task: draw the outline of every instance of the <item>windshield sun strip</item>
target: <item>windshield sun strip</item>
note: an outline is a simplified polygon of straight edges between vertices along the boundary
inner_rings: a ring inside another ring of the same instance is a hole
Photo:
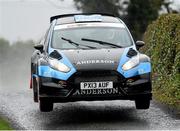
[[[77,23],[75,24],[70,24],[60,25],[56,25],[54,28],[54,30],[65,29],[73,28],[88,27],[110,27],[115,28],[113,27],[118,28],[125,28],[125,26],[123,24],[119,23]]]

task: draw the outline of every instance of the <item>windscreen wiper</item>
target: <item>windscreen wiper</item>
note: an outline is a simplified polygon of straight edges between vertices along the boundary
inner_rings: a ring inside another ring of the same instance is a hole
[[[75,42],[70,39],[69,39],[62,37],[61,38],[61,39],[68,42],[73,45],[77,47],[82,46],[87,47],[92,49],[96,49],[96,47],[94,47],[86,45],[79,44]],[[83,49],[85,49],[84,47]]]
[[[109,45],[113,47],[120,48],[122,48],[122,46],[111,43],[98,40],[91,39],[83,38],[80,40],[85,41],[98,43],[102,45]]]

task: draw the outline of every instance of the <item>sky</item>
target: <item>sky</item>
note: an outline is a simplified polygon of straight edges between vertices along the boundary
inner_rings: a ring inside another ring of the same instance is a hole
[[[49,21],[50,17],[54,15],[68,13],[72,13],[77,12],[77,11],[74,5],[73,0],[63,0],[65,1],[57,0],[0,0],[0,37],[2,37],[9,40],[11,43],[18,40],[23,40],[32,39],[36,41],[37,41],[44,35],[46,31],[49,26]]]
[[[2,37],[8,40],[12,43],[18,40],[23,40],[32,39],[36,41],[38,41],[44,35],[46,30],[49,26],[49,18],[54,15],[58,14],[73,13],[78,12],[74,5],[73,0],[22,0],[0,0],[0,37]],[[175,8],[180,7],[180,0],[174,0],[174,4],[172,6]]]

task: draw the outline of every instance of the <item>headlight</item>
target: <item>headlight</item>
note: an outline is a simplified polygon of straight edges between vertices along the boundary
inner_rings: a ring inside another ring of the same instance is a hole
[[[68,72],[71,70],[69,67],[55,59],[49,59],[49,63],[52,68],[59,71],[67,73]]]
[[[139,64],[139,53],[138,55],[133,57],[122,66],[122,68],[123,70],[127,70],[131,69],[135,67]]]

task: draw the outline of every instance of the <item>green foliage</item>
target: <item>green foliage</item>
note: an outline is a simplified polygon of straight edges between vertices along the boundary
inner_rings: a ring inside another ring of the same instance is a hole
[[[142,35],[145,31],[147,27],[153,20],[157,19],[158,15],[158,12],[160,8],[163,3],[163,0],[130,0],[127,10],[128,14],[126,17],[127,17],[127,21],[126,22],[131,31],[133,36],[137,39],[141,39]]]
[[[158,12],[164,0],[74,0],[77,8],[78,9],[82,10],[82,12],[89,13],[89,12],[98,13],[108,13],[113,14],[116,16],[118,16],[122,18],[127,24],[133,35],[135,39],[141,39],[141,38],[144,33],[147,26],[149,24],[158,17]]]
[[[121,9],[119,1],[121,0],[74,0],[76,5],[77,9],[81,9],[84,13],[111,13],[117,16],[119,16],[119,9]]]
[[[150,25],[148,27],[144,37],[144,41],[146,42],[146,45],[143,50],[150,56],[152,60],[153,74],[157,79],[154,80],[154,85],[155,97],[156,97],[161,101],[168,104],[180,107],[180,15],[178,14],[171,14],[167,15],[163,15],[161,16],[155,21]]]
[[[30,40],[28,41],[18,41],[14,43],[11,46],[10,43],[8,41],[1,38],[0,41],[0,86],[1,86],[5,85],[6,87],[10,86],[10,88],[13,84],[14,88],[22,88],[18,86],[20,82],[22,87],[24,86],[23,84],[26,83],[28,84],[29,83],[29,79],[26,80],[25,77],[26,79],[28,74],[29,76],[30,68],[30,60],[33,50],[33,48],[34,42]],[[14,75],[9,75],[9,74],[13,74]],[[22,80],[26,82],[22,82]],[[16,76],[16,77],[14,76],[15,74]]]
[[[33,47],[34,42],[30,40],[28,41],[18,41],[14,43],[11,46],[10,44],[7,40],[0,38],[0,63],[1,61],[0,66],[1,66],[5,63],[9,62],[13,62],[11,63],[18,61],[16,60],[27,61],[27,55],[30,55],[32,53]]]
[[[6,54],[10,46],[9,42],[6,40],[2,38],[0,38],[0,62],[3,60],[1,59],[6,57]]]
[[[9,124],[9,123],[4,120],[1,118],[0,119],[0,130],[12,130],[12,129]]]

